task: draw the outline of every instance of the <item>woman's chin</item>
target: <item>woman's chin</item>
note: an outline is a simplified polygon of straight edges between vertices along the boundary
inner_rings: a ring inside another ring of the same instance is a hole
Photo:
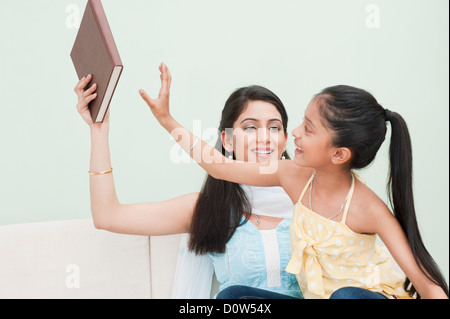
[[[269,156],[261,156],[257,155],[255,159],[256,162],[261,163],[267,163],[274,160],[278,160],[277,157],[272,154]]]

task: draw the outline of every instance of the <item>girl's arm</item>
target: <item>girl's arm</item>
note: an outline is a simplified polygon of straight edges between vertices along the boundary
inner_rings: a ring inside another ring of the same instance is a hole
[[[157,99],[151,99],[143,89],[139,90],[141,96],[149,106],[152,112],[158,121],[171,135],[184,150],[206,171],[215,178],[243,184],[258,186],[283,186],[283,176],[287,176],[286,172],[294,173],[298,170],[292,162],[288,160],[279,161],[275,159],[264,164],[234,161],[225,157],[218,151],[191,133],[175,120],[171,115],[169,109],[169,103],[171,76],[167,66],[162,63],[159,68],[161,75],[161,88]]]
[[[447,296],[441,287],[432,282],[420,269],[416,262],[405,234],[398,221],[383,202],[380,199],[378,205],[372,205],[372,209],[367,210],[371,223],[366,224],[371,228],[365,229],[369,232],[377,233],[390,252],[397,263],[416,289],[420,296],[425,299],[438,299],[442,298],[447,299]]]
[[[279,174],[279,170],[287,166],[277,160],[271,161],[265,164],[244,162],[232,160],[225,157],[213,147],[194,135],[180,124],[174,118],[168,118],[160,124],[166,129],[177,142],[203,169],[216,179],[226,180],[231,182],[257,186],[280,186]]]
[[[130,204],[120,204],[116,192],[112,173],[97,175],[89,175],[91,210],[95,227],[113,232],[149,236],[189,232],[190,225],[194,207],[198,197],[197,193],[181,196],[167,201]],[[90,128],[91,140],[90,172],[104,172],[111,169],[110,151],[108,138],[109,132],[109,110],[103,123],[93,123],[88,108],[88,103],[96,97],[94,92],[96,88],[95,84],[85,91],[84,89],[91,79],[91,75],[80,80],[74,90],[78,97],[77,110]]]

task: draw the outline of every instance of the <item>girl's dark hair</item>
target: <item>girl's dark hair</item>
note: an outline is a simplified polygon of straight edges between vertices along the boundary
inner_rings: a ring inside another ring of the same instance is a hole
[[[245,217],[244,224],[250,216],[251,208],[250,204],[243,190],[238,184],[226,181],[216,179],[208,174],[200,193],[194,210],[190,233],[190,239],[188,245],[189,249],[197,254],[216,253],[225,253],[226,244],[235,232],[236,228],[242,225],[241,218]],[[264,101],[270,103],[275,106],[281,116],[285,135],[287,131],[288,116],[284,106],[280,99],[272,91],[260,86],[250,86],[241,88],[233,92],[226,102],[222,112],[222,116],[218,130],[221,132],[228,128],[233,128],[234,123],[245,109],[249,101]],[[220,135],[214,147],[225,156],[229,155],[223,147]],[[282,154],[289,160],[289,155],[285,152]]]
[[[348,147],[352,153],[350,163],[351,169],[357,169],[365,167],[371,163],[384,140],[387,131],[386,120],[391,122],[391,139],[389,155],[390,159],[390,168],[387,186],[388,195],[394,214],[406,235],[416,262],[423,273],[433,282],[441,287],[448,296],[448,286],[437,265],[425,247],[420,234],[416,217],[413,194],[412,151],[410,135],[405,121],[398,113],[390,111],[382,107],[372,95],[364,90],[349,86],[341,85],[326,88],[316,96],[321,114],[325,120],[325,125],[333,130],[332,144],[337,147]],[[404,286],[410,295],[414,295],[416,291],[407,277]]]

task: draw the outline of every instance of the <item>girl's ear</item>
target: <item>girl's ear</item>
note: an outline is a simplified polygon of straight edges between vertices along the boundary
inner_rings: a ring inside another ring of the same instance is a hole
[[[341,147],[343,148],[338,148],[332,156],[331,160],[333,164],[340,165],[347,163],[351,160],[352,154],[350,149],[349,148]]]
[[[223,147],[227,152],[232,153],[233,151],[233,146],[232,139],[233,141],[233,136],[231,136],[224,131],[222,131],[221,134],[221,138]]]

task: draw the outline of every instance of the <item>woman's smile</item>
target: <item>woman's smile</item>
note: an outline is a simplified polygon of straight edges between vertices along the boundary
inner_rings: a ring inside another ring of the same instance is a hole
[[[271,157],[271,156],[274,151],[273,149],[269,148],[258,148],[250,150],[257,155],[255,156],[266,159]]]

